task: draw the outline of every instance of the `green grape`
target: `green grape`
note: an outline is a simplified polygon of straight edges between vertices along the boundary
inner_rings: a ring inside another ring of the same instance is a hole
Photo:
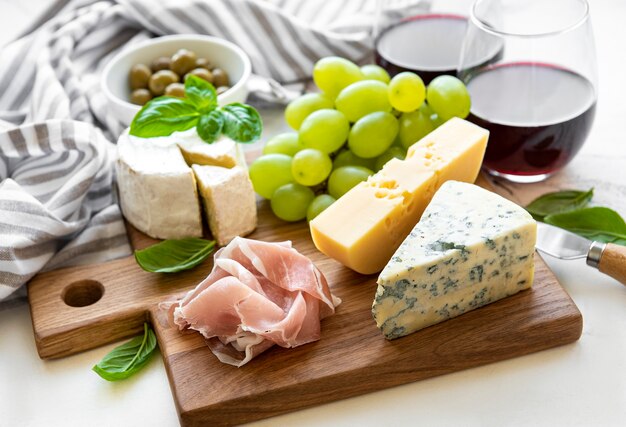
[[[373,172],[369,169],[357,166],[343,166],[333,171],[330,176],[328,182],[328,191],[330,195],[337,199],[339,198],[360,182],[365,181]]]
[[[453,117],[466,118],[470,112],[471,102],[470,96],[463,82],[455,77],[447,75],[441,75],[432,80],[428,86],[426,97],[430,107],[444,122]]]
[[[285,110],[285,119],[289,126],[295,130],[298,130],[305,118],[313,112],[322,109],[330,109],[334,108],[334,103],[330,98],[318,93],[310,93],[299,97],[288,104]]]
[[[404,151],[405,149],[401,143],[400,134],[400,126],[398,134],[394,140],[392,144],[392,147],[395,146],[402,148]],[[399,127],[400,125],[400,118],[397,118],[399,122]]]
[[[382,154],[376,158],[375,169],[377,171],[381,170],[386,163],[392,159],[395,158],[402,160],[406,157],[406,153],[403,148],[396,146],[392,146]]]
[[[293,177],[297,183],[308,186],[313,186],[321,183],[330,175],[332,168],[332,162],[329,156],[321,151],[314,149],[304,149],[297,153],[293,159],[291,169]]]
[[[270,199],[277,188],[293,181],[291,170],[292,157],[282,154],[266,154],[256,159],[249,167],[249,174],[254,188],[257,193],[266,199]]]
[[[373,170],[375,163],[373,159],[367,159],[356,156],[353,152],[348,149],[344,149],[333,159],[333,170],[343,166],[361,166],[371,170]]]
[[[428,117],[430,117],[432,122],[432,116],[436,116],[436,112],[435,114],[434,112],[427,103],[424,103],[420,106],[419,111]]]
[[[390,82],[390,77],[386,70],[378,65],[372,64],[367,64],[369,65],[362,66],[361,70],[366,80],[377,80],[387,84]]]
[[[445,121],[440,118],[436,113],[432,113],[434,114],[430,115],[430,120],[434,127],[436,128],[443,124]]]
[[[336,109],[342,112],[350,122],[355,122],[365,115],[378,111],[387,112],[391,112],[391,105],[389,102],[387,91],[387,85],[379,81],[373,80],[367,80],[354,83],[344,89],[337,97],[335,103]]]
[[[428,105],[425,101],[420,107],[419,111],[427,117],[429,118],[434,128],[436,128],[445,122],[428,106]]]
[[[327,194],[319,195],[312,201],[307,210],[307,214],[306,216],[308,222],[312,220],[333,203],[337,200],[335,198]]]
[[[307,117],[303,122],[299,131],[299,141],[304,147],[317,149],[325,153],[329,154],[339,149],[344,143],[348,136],[350,128],[349,123],[345,116],[341,112],[331,109],[323,109],[314,112]]]
[[[334,99],[343,89],[353,83],[361,80],[365,77],[358,66],[347,59],[332,56],[320,59],[315,65],[313,71],[313,79],[318,88],[324,92],[330,99]]]
[[[391,113],[385,112],[375,112],[367,115],[357,121],[353,126],[350,132],[348,140],[348,145],[351,151],[356,155],[363,158],[373,158],[380,155],[391,146],[398,133],[399,126],[398,121]]]
[[[399,120],[399,138],[402,145],[405,149],[407,149],[416,142],[418,141],[435,129],[436,127],[432,121],[431,116],[425,108],[420,108],[419,110],[407,113],[403,113]]]
[[[417,110],[424,102],[426,95],[426,88],[422,79],[417,74],[410,72],[402,72],[393,77],[389,85],[388,92],[390,104],[397,110],[403,112],[408,112]]]
[[[292,132],[288,132],[286,133],[278,134],[267,141],[263,149],[263,154],[285,154],[289,156],[293,156],[304,147],[300,146],[298,133]]]
[[[288,183],[278,188],[274,193],[271,200],[271,207],[274,214],[279,218],[286,221],[299,221],[305,218],[307,214],[307,209],[315,197],[314,192],[308,187],[295,183]]]

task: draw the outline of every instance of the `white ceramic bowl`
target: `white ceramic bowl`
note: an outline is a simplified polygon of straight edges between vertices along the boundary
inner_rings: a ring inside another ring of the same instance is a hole
[[[151,61],[161,56],[170,56],[182,48],[194,51],[198,56],[207,58],[216,66],[225,70],[229,76],[232,87],[217,97],[220,106],[234,102],[244,102],[248,94],[247,82],[251,73],[251,65],[248,56],[237,46],[225,40],[213,37],[201,35],[174,35],[158,37],[136,45],[119,53],[106,65],[101,78],[101,87],[108,100],[108,106],[115,117],[128,127],[132,120],[141,107],[130,102],[130,90],[128,82],[129,71],[133,65],[140,63],[149,65]]]

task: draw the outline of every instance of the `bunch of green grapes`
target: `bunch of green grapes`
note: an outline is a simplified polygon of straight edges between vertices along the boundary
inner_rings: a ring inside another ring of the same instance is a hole
[[[404,159],[409,147],[451,117],[466,118],[470,109],[470,98],[464,83],[452,76],[438,76],[426,87],[418,74],[403,72],[391,78],[384,69],[376,65],[359,66],[343,58],[328,57],[320,60],[314,66],[313,79],[321,92],[306,94],[291,102],[285,110],[285,120],[295,132],[280,134],[267,141],[262,154],[250,167],[250,177],[256,192],[271,202],[271,208],[276,216],[287,221],[311,220],[353,187],[379,170],[392,158]]]

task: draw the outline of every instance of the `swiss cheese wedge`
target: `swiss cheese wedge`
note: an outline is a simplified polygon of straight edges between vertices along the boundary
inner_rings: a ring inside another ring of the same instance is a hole
[[[380,272],[398,247],[418,221],[437,189],[448,180],[474,182],[479,172],[489,135],[488,131],[464,120],[453,118],[409,148],[406,160],[392,159],[376,174],[352,189],[309,223],[313,240],[320,251],[359,273],[370,274]]]

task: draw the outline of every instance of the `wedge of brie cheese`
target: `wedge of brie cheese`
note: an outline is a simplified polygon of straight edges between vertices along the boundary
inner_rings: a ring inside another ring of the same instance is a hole
[[[223,136],[212,144],[205,143],[197,134],[195,128],[184,132],[178,132],[166,137],[142,138],[129,135],[127,130],[118,140],[118,156],[116,168],[120,202],[124,216],[133,226],[151,237],[165,239],[176,239],[188,237],[201,237],[203,233],[202,214],[197,182],[192,165],[208,165],[227,171],[234,167],[235,173],[203,174],[202,188],[217,192],[217,187],[225,184],[211,183],[212,179],[221,180],[225,174],[230,182],[227,186],[238,194],[233,206],[211,199],[212,212],[206,221],[219,231],[218,245],[227,244],[238,232],[248,234],[256,225],[256,203],[250,208],[250,200],[255,198],[251,183],[248,192],[243,179],[249,180],[243,151],[235,141]],[[222,220],[217,221],[210,219],[211,214],[221,218],[231,215],[230,224],[224,225]],[[241,199],[246,205],[245,213],[238,207]],[[220,198],[224,191],[221,186],[219,190]],[[223,214],[221,210],[226,210],[229,214]],[[240,232],[236,227],[241,226]]]
[[[394,254],[378,278],[378,287],[371,311],[377,324],[387,339],[397,338],[514,294],[532,286],[534,268],[533,257],[536,238],[536,222],[524,209],[496,194],[471,184],[448,180],[436,193],[420,220]]]
[[[257,222],[256,209],[256,199],[252,184],[246,170],[240,166],[236,166],[230,169],[216,166],[207,166],[193,165],[193,170],[195,174],[208,219],[208,223],[212,235],[219,246],[226,246],[235,236],[244,236],[252,232],[256,227]]]
[[[231,168],[237,165],[246,165],[244,160],[242,164],[242,151],[239,144],[229,138],[222,136],[217,140],[210,144],[203,141],[197,134],[195,128],[187,131],[175,133],[169,138],[174,139],[180,150],[187,164],[211,165]]]

